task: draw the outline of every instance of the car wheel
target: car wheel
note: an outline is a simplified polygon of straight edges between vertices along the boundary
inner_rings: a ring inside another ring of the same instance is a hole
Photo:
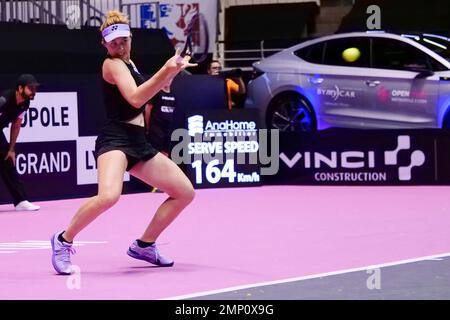
[[[312,131],[317,129],[317,125],[315,115],[307,100],[296,94],[285,94],[275,98],[271,103],[267,115],[267,128],[276,129],[283,131],[299,132],[304,131]]]

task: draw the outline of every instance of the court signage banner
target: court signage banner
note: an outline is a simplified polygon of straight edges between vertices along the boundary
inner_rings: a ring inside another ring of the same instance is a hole
[[[76,177],[77,171],[77,153],[75,141],[54,141],[52,142],[36,142],[22,143],[18,146],[16,156],[16,169],[24,185],[27,192],[31,199],[42,198],[53,199],[64,198],[77,193]],[[6,191],[2,195],[7,201],[9,195]]]
[[[77,92],[37,92],[35,99],[31,101],[29,109],[25,113],[23,118],[21,131],[16,142],[30,142],[74,140],[78,135],[78,109]]]
[[[358,130],[330,129],[322,131],[298,134],[294,133],[280,133],[279,150],[279,169],[275,175],[264,176],[264,184],[333,185],[427,185],[450,184],[450,154],[449,149],[450,133],[445,130],[435,129],[411,130]]]
[[[234,110],[230,112],[226,110],[195,110],[187,114],[185,129],[175,130],[171,137],[176,143],[173,148],[171,155],[175,162],[182,163],[185,167],[189,177],[195,188],[221,187],[250,186],[260,185],[261,179],[258,161],[259,147],[258,135],[259,127],[256,114],[247,110]]]

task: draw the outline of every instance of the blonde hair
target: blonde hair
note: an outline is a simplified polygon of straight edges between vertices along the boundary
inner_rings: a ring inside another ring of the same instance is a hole
[[[108,11],[106,19],[103,23],[100,28],[100,31],[102,31],[108,27],[115,24],[128,24],[129,26],[129,20],[127,16],[123,13],[117,10],[110,10],[112,11]]]

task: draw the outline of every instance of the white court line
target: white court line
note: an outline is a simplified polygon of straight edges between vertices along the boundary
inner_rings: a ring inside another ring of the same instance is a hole
[[[19,242],[6,242],[0,243],[0,253],[15,253],[20,251],[33,250],[40,250],[47,249],[45,250],[51,249],[51,242],[48,240],[24,240]],[[74,241],[73,247],[77,247],[82,246],[90,244],[103,244],[108,242],[106,241]]]
[[[193,298],[202,296],[222,293],[239,290],[279,284],[299,281],[312,279],[343,274],[348,273],[375,269],[380,268],[393,266],[417,262],[427,260],[443,260],[439,258],[450,257],[450,252],[441,254],[416,258],[375,265],[371,265],[364,267],[353,268],[330,272],[298,277],[260,283],[257,283],[226,288],[208,291],[199,292],[191,294],[177,296],[159,299],[160,300],[176,300]]]

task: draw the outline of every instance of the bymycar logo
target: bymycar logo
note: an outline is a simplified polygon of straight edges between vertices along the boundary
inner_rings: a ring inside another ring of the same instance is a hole
[[[189,136],[195,136],[195,134],[203,134],[203,116],[199,115],[195,115],[188,118],[188,132]]]
[[[399,180],[403,181],[407,181],[411,180],[411,172],[413,167],[419,167],[423,165],[425,161],[425,154],[420,150],[414,150],[410,155],[410,161],[409,165],[405,166],[399,166],[398,171]],[[396,149],[391,151],[385,151],[385,165],[397,165],[398,157],[398,152],[401,150],[407,150],[411,149],[410,141],[410,137],[406,135],[402,136],[398,136]]]
[[[341,89],[336,85],[334,89],[328,89],[318,88],[317,90],[317,94],[320,95],[325,96],[329,96],[333,98],[336,102],[339,98],[355,98],[356,94],[355,91]]]
[[[317,152],[311,152],[307,151],[302,153],[298,152],[290,159],[284,153],[280,153],[280,158],[289,168],[293,168],[299,162],[307,169],[321,169],[324,167],[335,169],[371,169],[376,168],[375,151],[356,151],[355,150],[342,152],[336,151],[332,151],[327,155]],[[316,172],[314,175],[316,181],[387,181],[387,173],[382,171],[357,171],[356,170],[341,172]],[[408,181],[412,179],[412,168],[422,166],[425,162],[425,154],[420,150],[414,150],[410,155],[410,160],[408,165],[398,167],[398,179],[401,181]],[[398,164],[398,154],[400,150],[410,150],[411,148],[409,135],[398,136],[397,143],[397,147],[393,150],[384,151],[384,164],[389,166]]]

